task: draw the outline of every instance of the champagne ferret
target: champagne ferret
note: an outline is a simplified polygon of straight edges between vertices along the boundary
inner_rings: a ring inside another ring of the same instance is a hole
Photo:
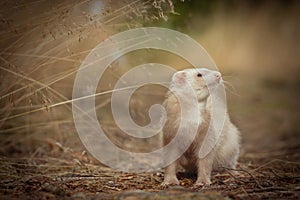
[[[200,121],[197,133],[191,144],[181,157],[166,167],[165,168],[163,186],[170,185],[178,185],[179,183],[176,174],[177,168],[180,164],[186,171],[193,173],[197,173],[197,179],[195,186],[211,185],[211,171],[222,171],[224,167],[233,169],[236,167],[240,146],[240,133],[236,127],[232,122],[231,122],[226,110],[224,125],[216,143],[208,155],[203,158],[199,158],[199,152],[203,141],[211,142],[204,140],[211,120],[213,106],[212,104],[210,92],[222,84],[222,77],[220,72],[211,70],[204,68],[193,68],[176,72],[173,76],[170,86],[170,90],[167,94],[163,105],[166,109],[167,117],[163,130],[163,142],[165,146],[174,138],[178,129],[180,123],[181,113],[179,102],[177,98],[172,91],[176,91],[176,95],[181,95],[187,102],[192,96],[187,91],[187,87],[192,87],[196,96],[198,105],[187,106],[188,112],[199,109]],[[180,139],[179,143],[189,139],[188,131],[190,124],[189,122],[193,123],[194,117],[187,118],[189,119],[184,119],[183,130],[186,130],[187,135],[185,135]],[[177,151],[174,147],[171,151]],[[180,144],[177,144],[176,148],[180,146]]]

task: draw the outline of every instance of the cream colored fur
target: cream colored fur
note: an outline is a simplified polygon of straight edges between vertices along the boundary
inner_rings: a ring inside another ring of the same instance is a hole
[[[221,74],[218,72],[202,68],[198,68],[196,69],[189,69],[177,72],[173,76],[171,84],[171,91],[168,92],[164,104],[167,114],[167,119],[163,131],[163,137],[164,145],[167,145],[175,136],[181,120],[184,120],[183,127],[187,134],[182,137],[176,146],[177,149],[171,149],[175,152],[185,143],[190,141],[189,133],[189,129],[195,120],[192,116],[185,119],[181,119],[181,108],[178,100],[172,91],[176,91],[177,95],[182,95],[183,99],[187,101],[193,96],[188,93],[186,88],[188,84],[191,85],[195,92],[197,97],[198,105],[190,105],[184,107],[190,112],[198,111],[200,123],[196,136],[189,147],[180,158],[165,168],[165,175],[163,185],[180,184],[176,176],[178,165],[180,165],[188,171],[197,173],[197,180],[195,186],[208,185],[211,183],[211,174],[212,170],[222,170],[222,167],[235,168],[236,166],[239,153],[239,146],[240,134],[237,128],[232,123],[226,111],[225,116],[225,122],[221,133],[209,154],[202,159],[199,158],[199,152],[202,145],[210,146],[215,141],[206,140],[207,144],[203,144],[211,119],[212,113],[212,106],[210,92],[209,88],[211,90],[222,84]],[[173,152],[169,152],[164,156],[170,156]]]

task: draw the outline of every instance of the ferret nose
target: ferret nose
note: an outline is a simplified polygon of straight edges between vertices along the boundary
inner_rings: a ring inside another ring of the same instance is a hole
[[[220,72],[216,72],[215,75],[217,79],[220,79],[221,77],[222,76]]]

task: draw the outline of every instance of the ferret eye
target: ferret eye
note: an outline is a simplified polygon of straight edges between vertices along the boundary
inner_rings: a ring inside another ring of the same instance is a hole
[[[198,72],[197,77],[202,77],[202,75],[203,74],[199,73]]]

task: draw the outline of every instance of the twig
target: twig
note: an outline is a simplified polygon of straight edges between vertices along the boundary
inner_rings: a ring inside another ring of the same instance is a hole
[[[283,162],[289,164],[300,165],[300,162],[295,162],[279,159],[274,159],[270,161],[252,170],[253,172],[258,170],[259,169],[260,169],[269,165],[275,162]]]
[[[262,189],[248,189],[247,192],[250,193],[266,192],[279,191],[286,191],[287,189],[283,187],[279,187],[273,186],[275,187],[266,187]]]
[[[253,174],[248,171],[244,169],[233,169],[222,167],[228,171],[228,173],[230,173],[229,170],[236,171],[241,171],[246,173],[251,176],[251,177],[257,185],[257,186],[262,189],[265,187],[261,186],[261,185],[254,176]],[[239,181],[246,182],[242,180],[241,180]]]
[[[245,194],[249,197],[249,193],[245,190],[243,186],[241,186],[241,188]]]

